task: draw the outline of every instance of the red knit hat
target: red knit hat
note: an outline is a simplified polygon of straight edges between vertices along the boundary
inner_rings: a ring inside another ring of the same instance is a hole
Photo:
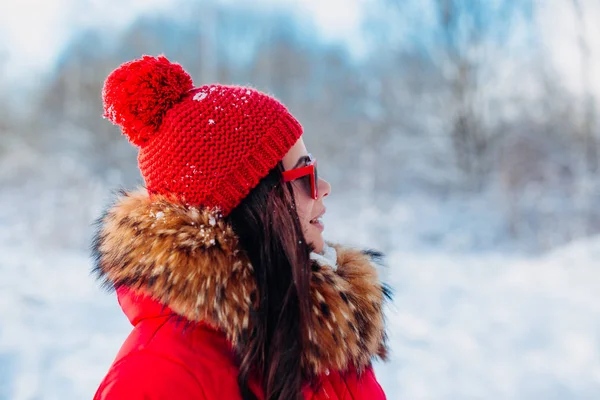
[[[131,142],[139,147],[138,164],[149,194],[175,195],[186,204],[211,208],[217,207],[226,216],[283,157],[302,135],[302,127],[281,103],[265,94],[249,88],[233,86],[213,85],[194,88],[190,77],[180,65],[170,62],[164,57],[145,57],[123,64],[109,75],[103,87],[104,116],[119,126]]]

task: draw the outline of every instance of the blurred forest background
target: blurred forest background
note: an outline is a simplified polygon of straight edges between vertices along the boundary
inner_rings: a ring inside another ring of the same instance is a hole
[[[293,7],[220,1],[176,2],[170,11],[143,13],[123,30],[103,29],[101,23],[79,29],[70,39],[50,72],[36,78],[34,87],[22,91],[0,74],[0,182],[3,209],[0,221],[18,211],[20,220],[11,225],[10,238],[34,237],[43,246],[82,248],[87,245],[89,224],[106,202],[106,190],[141,182],[136,167],[136,152],[110,123],[102,119],[101,90],[104,78],[121,63],[145,54],[163,54],[187,68],[197,85],[213,82],[248,85],[273,94],[283,101],[304,126],[309,149],[319,158],[321,170],[334,186],[334,199],[356,199],[356,207],[373,206],[385,214],[401,198],[432,200],[428,216],[431,226],[452,216],[454,227],[423,232],[421,239],[433,245],[472,225],[467,247],[535,252],[600,232],[600,186],[598,180],[600,135],[597,75],[600,50],[593,42],[600,17],[600,5],[594,0],[418,0],[377,0],[361,2],[362,21],[357,34],[361,41],[323,40],[310,17],[294,12]],[[576,68],[567,83],[556,61],[566,58]],[[556,37],[567,43],[568,55],[555,53]],[[563,20],[546,21],[550,5]],[[85,12],[85,0],[78,9]]]

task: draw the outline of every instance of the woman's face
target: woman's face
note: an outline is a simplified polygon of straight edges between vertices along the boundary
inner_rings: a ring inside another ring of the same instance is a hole
[[[323,198],[329,194],[331,190],[330,184],[323,179],[319,178],[317,183],[318,187],[318,198],[315,200],[302,184],[298,181],[292,181],[293,190],[298,213],[305,238],[308,242],[314,246],[316,252],[320,253],[323,251],[324,241],[322,234],[324,227],[321,218],[325,213],[326,209],[323,203]],[[306,165],[308,153],[302,138],[301,137],[282,159],[283,166],[286,171]]]

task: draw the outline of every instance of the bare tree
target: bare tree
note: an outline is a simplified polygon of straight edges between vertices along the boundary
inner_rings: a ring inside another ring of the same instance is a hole
[[[477,0],[435,0],[442,46],[440,55],[442,71],[447,78],[451,104],[447,104],[451,111],[451,136],[458,165],[467,175],[469,181],[480,187],[491,166],[490,149],[502,134],[503,130],[493,128],[490,124],[484,87],[489,80],[494,79],[494,72],[502,68],[499,64],[505,59],[510,58],[509,47],[504,45],[511,39],[511,28],[516,16],[528,8],[527,1],[504,0],[494,3]],[[504,53],[501,57],[498,52]]]
[[[433,11],[433,18],[426,17],[423,2],[406,0],[382,0],[376,19],[387,20],[388,30],[380,32],[380,38],[387,42],[381,49],[396,51],[397,61],[405,63],[420,59],[426,67],[407,74],[403,65],[397,65],[397,71],[403,71],[405,76],[400,79],[405,90],[409,90],[414,95],[427,97],[427,107],[437,102],[436,113],[428,113],[444,120],[441,128],[443,132],[429,132],[429,135],[448,134],[449,148],[467,187],[475,189],[481,188],[493,166],[492,154],[496,142],[502,139],[504,130],[495,128],[499,118],[497,110],[491,106],[495,94],[490,91],[487,85],[497,79],[506,62],[511,62],[510,43],[513,34],[512,29],[518,17],[526,14],[532,7],[532,0],[500,0],[493,2],[477,0],[433,0],[427,3],[428,11]],[[410,37],[410,44],[402,45],[402,36]],[[417,82],[421,87],[415,88],[411,81]],[[419,73],[428,75],[417,79]],[[436,82],[434,87],[428,81]],[[432,143],[440,143],[436,138]]]
[[[584,147],[584,151],[587,167],[589,172],[596,172],[598,168],[598,145],[594,130],[596,116],[595,107],[595,99],[591,89],[591,53],[586,28],[583,5],[581,0],[571,0],[575,15],[576,15],[578,30],[578,45],[581,57],[581,81],[583,94],[582,103],[582,119],[579,129],[580,136]]]

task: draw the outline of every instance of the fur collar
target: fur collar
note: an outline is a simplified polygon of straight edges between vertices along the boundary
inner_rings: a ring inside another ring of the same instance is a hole
[[[183,206],[165,197],[153,196],[151,201],[145,190],[129,194],[124,193],[99,221],[99,226],[93,246],[96,263],[95,270],[109,287],[127,286],[148,294],[190,321],[203,321],[223,331],[235,349],[241,350],[252,327],[252,310],[256,305],[257,295],[252,266],[238,246],[238,241],[232,229],[217,212]],[[341,371],[353,367],[360,371],[370,364],[374,356],[385,359],[387,350],[382,306],[389,294],[387,287],[379,282],[374,262],[380,258],[381,254],[369,251],[365,252],[333,245],[324,255],[313,255],[311,284],[312,322],[304,334],[303,366],[309,376],[319,375],[329,369]]]

